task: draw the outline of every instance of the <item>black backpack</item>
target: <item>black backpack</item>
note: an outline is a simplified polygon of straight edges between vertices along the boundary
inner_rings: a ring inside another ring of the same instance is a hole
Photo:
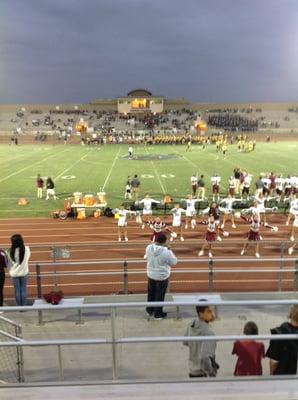
[[[104,216],[109,217],[114,217],[114,214],[111,208],[107,207],[104,212]]]

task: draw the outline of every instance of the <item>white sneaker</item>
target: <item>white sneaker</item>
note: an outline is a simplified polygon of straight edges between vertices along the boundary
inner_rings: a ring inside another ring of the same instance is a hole
[[[147,259],[146,253],[143,258],[146,259]]]
[[[121,242],[121,238],[118,238],[118,242]]]
[[[224,229],[224,224],[222,224],[221,227],[221,229]]]
[[[170,242],[173,242],[173,237],[170,237]]]
[[[260,254],[259,253],[255,253],[256,258],[260,258]]]
[[[259,236],[260,240],[263,240],[263,237],[261,235]]]
[[[128,241],[128,239],[129,238],[125,237],[125,241]]]
[[[212,258],[213,256],[211,252],[208,253],[209,258]]]
[[[204,250],[200,250],[198,254],[198,256],[203,256],[204,254]]]
[[[145,224],[142,224],[142,227],[140,228],[144,229],[145,228]]]
[[[288,250],[288,254],[291,255],[292,255],[294,248],[292,247],[291,246]]]
[[[232,228],[234,228],[235,230],[236,226],[235,224],[234,224],[232,224]]]
[[[184,241],[185,240],[183,236],[181,236],[180,239],[180,241]]]
[[[244,255],[245,254],[245,250],[244,249],[240,251],[242,252],[239,254]]]
[[[222,241],[222,239],[219,235],[217,238],[218,241]]]
[[[188,229],[188,224],[186,224],[185,227],[185,229]]]
[[[289,221],[286,221],[286,224],[284,225],[288,226],[289,225]]]
[[[294,236],[291,236],[290,239],[292,241],[296,240],[295,239]]]

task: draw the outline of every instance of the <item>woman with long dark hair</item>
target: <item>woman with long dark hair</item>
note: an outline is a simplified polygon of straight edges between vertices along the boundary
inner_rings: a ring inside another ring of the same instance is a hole
[[[29,269],[28,263],[31,255],[29,247],[24,245],[23,237],[19,234],[16,234],[11,237],[10,257],[13,264],[9,271],[11,277],[12,277],[15,293],[16,302],[18,306],[25,306],[27,298],[27,281],[28,277]]]

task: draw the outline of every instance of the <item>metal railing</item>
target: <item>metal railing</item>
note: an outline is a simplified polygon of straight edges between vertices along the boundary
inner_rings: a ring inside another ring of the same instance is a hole
[[[59,367],[59,375],[61,380],[64,380],[63,359],[62,347],[66,346],[101,345],[111,345],[112,370],[113,380],[119,380],[117,357],[118,359],[117,346],[124,344],[153,343],[190,342],[203,341],[229,341],[253,339],[264,340],[294,340],[298,340],[298,334],[254,335],[233,335],[201,336],[197,337],[191,336],[175,336],[117,337],[116,322],[116,309],[139,308],[164,306],[171,307],[191,306],[202,305],[201,298],[196,301],[191,302],[187,301],[145,302],[107,303],[82,304],[79,308],[85,311],[92,309],[110,309],[110,325],[111,333],[110,338],[82,339],[36,340],[8,341],[0,343],[0,348],[13,347],[22,349],[25,347],[42,347],[55,346],[57,349],[57,356]],[[277,305],[282,306],[298,304],[298,300],[228,300],[212,300],[207,298],[204,302],[204,305],[214,305],[223,307],[240,306],[252,307],[259,306],[270,306]],[[50,305],[34,306],[34,311],[47,310],[47,311],[77,309],[79,306],[71,305],[60,305],[54,307]],[[20,311],[32,311],[32,306],[24,306],[22,307],[3,307],[3,310],[11,312]]]
[[[10,353],[1,352],[5,349],[0,346],[1,350],[0,365],[2,371],[1,377],[6,381],[17,380],[17,382],[24,382],[24,375],[23,366],[24,362],[23,353],[23,347],[16,347],[14,352]],[[22,326],[19,324],[7,318],[0,314],[0,343],[8,339],[14,342],[22,342]]]
[[[205,291],[212,292],[214,288],[216,281],[216,276],[224,274],[255,274],[259,273],[266,274],[276,273],[277,291],[283,291],[284,285],[284,276],[288,273],[292,274],[291,278],[293,283],[292,290],[297,292],[298,284],[298,261],[291,257],[282,256],[280,257],[268,257],[259,259],[243,257],[239,258],[212,258],[208,259],[194,258],[179,258],[177,267],[172,268],[172,276],[179,275],[207,275],[208,284]],[[63,284],[59,284],[59,278],[66,277],[73,278],[77,276],[111,276],[122,276],[122,290],[117,292],[127,294],[132,293],[129,283],[129,278],[133,276],[142,275],[146,280],[146,260],[140,259],[109,260],[71,261],[41,262],[35,265],[35,273],[31,272],[30,276],[35,277],[37,298],[42,298],[43,278],[53,278],[53,285],[56,291],[60,287],[63,291]],[[120,269],[112,271],[96,271],[83,269],[79,271],[73,269],[67,270],[72,267],[85,266],[96,268],[102,266],[111,265]],[[225,268],[224,265],[229,264],[247,265],[249,262],[249,267],[242,268],[236,267]],[[186,264],[195,265],[195,268],[179,268],[179,264]],[[51,267],[53,272],[42,272],[45,267]],[[261,267],[264,262],[273,264],[272,267]],[[137,269],[129,268],[137,264],[142,266]],[[257,267],[251,267],[253,263]],[[277,264],[274,268],[273,263]],[[292,268],[289,264],[293,264]]]

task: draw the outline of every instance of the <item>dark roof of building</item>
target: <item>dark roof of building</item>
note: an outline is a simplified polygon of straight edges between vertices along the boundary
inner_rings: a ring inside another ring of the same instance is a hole
[[[152,96],[152,93],[145,89],[138,88],[140,89],[136,89],[131,91],[127,94],[127,96],[132,97],[148,97]]]

